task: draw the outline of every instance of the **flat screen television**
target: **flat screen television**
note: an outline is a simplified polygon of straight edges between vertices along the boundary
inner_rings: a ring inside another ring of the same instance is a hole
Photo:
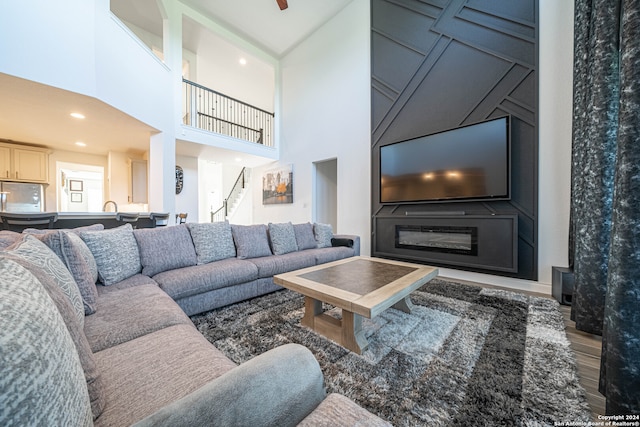
[[[507,116],[387,145],[380,148],[380,202],[384,204],[484,200],[506,200],[510,198],[510,118]]]

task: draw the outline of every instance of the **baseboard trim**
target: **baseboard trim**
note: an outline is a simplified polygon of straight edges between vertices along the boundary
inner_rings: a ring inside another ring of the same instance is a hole
[[[485,284],[536,293],[551,297],[552,295],[552,289],[551,284],[541,283],[541,282],[525,280],[487,274],[471,272],[446,268],[439,268],[439,277],[476,283],[481,284]]]

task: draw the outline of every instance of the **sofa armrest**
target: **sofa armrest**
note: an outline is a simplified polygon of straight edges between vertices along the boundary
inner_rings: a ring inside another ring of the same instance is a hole
[[[356,235],[340,234],[335,234],[337,235],[333,235],[333,239],[348,239],[353,241],[353,248],[355,252],[354,256],[359,256],[360,254],[360,237]]]
[[[262,354],[242,364],[181,399],[170,404],[135,424],[136,427],[149,426],[170,426],[174,427],[203,425],[240,426],[292,426],[298,424],[319,405],[326,396],[323,384],[323,377],[318,363],[313,355],[306,347],[296,344],[286,344]]]

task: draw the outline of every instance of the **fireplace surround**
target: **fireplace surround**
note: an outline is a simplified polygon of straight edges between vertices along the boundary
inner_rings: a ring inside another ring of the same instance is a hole
[[[431,265],[457,267],[476,271],[514,273],[518,273],[518,216],[509,214],[501,215],[435,215],[431,214],[419,215],[391,215],[377,215],[374,224],[374,233],[375,249],[372,256],[417,262]]]

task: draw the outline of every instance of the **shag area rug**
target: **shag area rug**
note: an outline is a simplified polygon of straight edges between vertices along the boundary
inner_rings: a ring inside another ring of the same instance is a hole
[[[318,360],[324,375],[327,391],[343,394],[371,412],[398,426],[471,426],[541,426],[588,422],[591,417],[583,388],[579,385],[574,356],[564,331],[563,317],[555,300],[435,279],[410,295],[416,309],[410,314],[390,308],[374,319],[364,319],[363,324],[370,346],[360,356],[299,324],[304,311],[303,297],[295,292],[284,290],[192,317],[192,321],[204,336],[236,363],[240,364],[268,350],[287,343],[299,343],[310,349]],[[324,305],[330,314],[339,317],[340,310]]]

